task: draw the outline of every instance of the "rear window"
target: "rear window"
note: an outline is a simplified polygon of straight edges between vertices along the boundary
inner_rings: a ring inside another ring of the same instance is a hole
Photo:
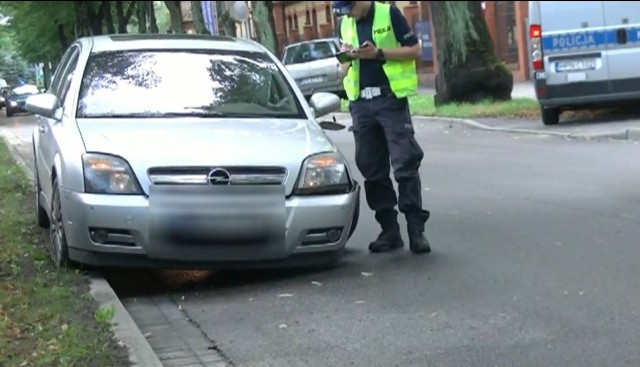
[[[274,62],[266,54],[249,52],[202,50],[181,50],[159,51],[135,50],[97,53],[90,56],[82,80],[77,110],[78,118],[201,116],[302,118],[306,116],[292,88]]]
[[[314,42],[304,43],[287,48],[282,63],[286,65],[302,63],[324,59],[335,57],[336,51],[335,43],[328,41],[323,41],[321,42]]]

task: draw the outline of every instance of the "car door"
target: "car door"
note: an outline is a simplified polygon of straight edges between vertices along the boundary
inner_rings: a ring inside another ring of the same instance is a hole
[[[55,136],[58,129],[62,128],[60,121],[51,118],[39,117],[37,129],[39,136],[38,144],[37,148],[39,157],[38,168],[39,172],[46,173],[46,178],[41,180],[41,187],[44,192],[48,202],[51,195],[52,182],[50,178],[52,174],[55,156],[58,150]],[[72,45],[68,51],[68,58],[61,64],[56,72],[55,83],[53,83],[49,92],[57,96],[60,103],[60,107],[64,108],[65,98],[69,83],[69,77],[77,65],[79,57],[80,47],[77,45]]]
[[[548,98],[563,97],[580,97],[588,95],[607,94],[609,90],[609,70],[607,64],[607,54],[608,50],[606,36],[607,31],[605,25],[603,10],[605,1],[585,1],[581,2],[567,1],[540,1],[540,16],[543,41],[542,45],[545,59],[545,70]]]
[[[608,56],[608,69],[612,93],[627,93],[640,91],[640,70],[637,65],[640,58],[640,1],[603,1],[604,5],[604,12],[605,24],[608,31],[608,41],[609,45]]]

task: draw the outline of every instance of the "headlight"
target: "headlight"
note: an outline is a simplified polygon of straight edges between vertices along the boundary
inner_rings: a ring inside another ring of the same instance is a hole
[[[351,183],[347,168],[346,162],[338,155],[334,153],[321,153],[309,157],[304,161],[295,193],[300,195],[309,194],[337,194],[346,193],[351,190]]]
[[[13,101],[11,101],[9,102],[10,106],[14,107],[17,106],[17,102]]]
[[[127,162],[120,158],[108,155],[100,154],[83,154],[83,160],[84,176],[85,192],[97,194],[121,194],[125,195],[138,194],[142,194],[142,191],[136,178]]]

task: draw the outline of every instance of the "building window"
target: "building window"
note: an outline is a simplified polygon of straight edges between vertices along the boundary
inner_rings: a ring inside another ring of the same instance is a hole
[[[332,13],[330,5],[327,5],[325,8],[325,12],[326,22],[328,25],[332,25],[333,13]]]
[[[293,20],[291,16],[289,16],[287,17],[288,23],[288,28],[290,29],[294,29],[293,24]]]
[[[294,14],[294,29],[298,29],[298,25],[299,26],[297,14]]]
[[[306,10],[305,17],[305,25],[310,25],[311,23],[310,14],[309,10]]]

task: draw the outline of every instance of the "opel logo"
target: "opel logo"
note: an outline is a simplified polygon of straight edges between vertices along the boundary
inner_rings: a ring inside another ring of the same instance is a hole
[[[228,171],[222,168],[214,168],[207,176],[207,180],[210,184],[215,185],[229,185],[231,181],[230,174]]]

